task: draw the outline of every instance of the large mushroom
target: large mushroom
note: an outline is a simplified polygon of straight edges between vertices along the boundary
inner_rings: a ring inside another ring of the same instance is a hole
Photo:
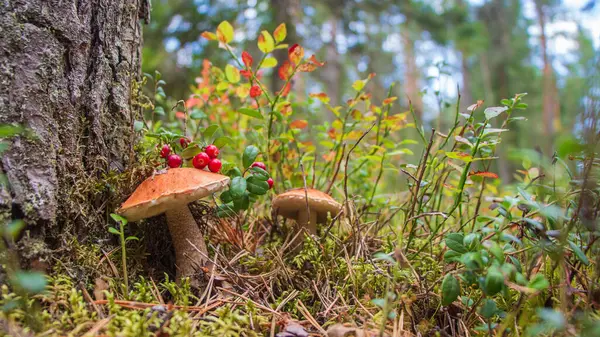
[[[142,182],[130,197],[122,205],[116,212],[133,222],[165,213],[168,225],[176,255],[177,273],[177,279],[194,275],[196,265],[202,265],[206,259],[207,251],[202,232],[199,228],[188,207],[189,203],[205,197],[226,187],[229,182],[229,177],[218,174],[192,168],[172,168],[163,173],[158,173]]]
[[[340,212],[342,206],[326,193],[310,188],[306,189],[302,188],[297,188],[285,192],[276,196],[273,200],[273,208],[276,213],[290,219],[296,220],[298,225],[306,229],[311,234],[316,234],[317,224],[321,224],[327,222],[327,213],[331,213],[332,217],[336,215]]]

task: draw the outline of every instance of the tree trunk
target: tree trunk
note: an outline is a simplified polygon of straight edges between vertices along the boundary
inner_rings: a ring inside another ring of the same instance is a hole
[[[559,108],[557,97],[558,92],[550,59],[548,53],[548,43],[546,33],[546,17],[544,11],[544,5],[541,0],[536,0],[535,3],[541,34],[540,35],[540,42],[543,61],[543,99],[542,103],[543,119],[543,128],[544,136],[548,137],[545,148],[544,147],[546,157],[551,155],[551,148],[555,131],[555,124],[557,123],[559,114],[558,112]]]
[[[401,34],[402,42],[404,50],[403,52],[404,56],[405,74],[405,94],[411,102],[417,116],[422,117],[423,111],[423,103],[419,88],[419,70],[416,63],[416,57],[414,47],[414,40],[411,36],[410,31],[410,24],[407,22],[403,27]],[[439,118],[443,118],[440,115]]]
[[[325,49],[326,57],[325,55],[326,66],[320,70],[327,90],[326,91],[330,98],[330,104],[333,106],[339,105],[342,100],[342,65],[340,61],[341,56],[339,54],[336,39],[338,26],[341,15],[339,8],[335,8],[331,7],[331,15],[328,21],[331,26],[330,36],[331,41],[325,45]]]
[[[47,258],[47,250],[61,247],[65,241],[63,235],[72,234],[84,239],[99,231],[105,232],[106,216],[111,210],[109,184],[99,184],[113,169],[119,171],[133,163],[133,122],[139,112],[132,108],[132,84],[140,75],[141,53],[141,19],[149,20],[149,2],[145,0],[123,0],[119,1],[99,0],[4,0],[0,6],[0,119],[0,124],[19,124],[29,130],[32,136],[20,136],[13,139],[12,147],[1,156],[0,173],[6,176],[8,184],[0,185],[0,220],[24,219],[30,234],[21,239],[36,240],[39,245],[22,244],[37,250],[29,252],[29,258]]]

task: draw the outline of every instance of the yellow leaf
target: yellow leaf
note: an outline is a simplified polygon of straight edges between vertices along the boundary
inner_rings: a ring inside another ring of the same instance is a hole
[[[277,59],[276,59],[273,57],[268,57],[264,59],[261,65],[261,68],[272,68],[276,66],[277,64]]]
[[[352,88],[357,91],[361,91],[364,87],[365,86],[365,82],[362,80],[357,80],[353,83]]]
[[[226,76],[228,81],[234,84],[239,82],[241,78],[240,77],[240,73],[238,69],[232,65],[228,64],[225,69]]]
[[[245,98],[249,96],[249,90],[250,90],[248,85],[242,85],[236,88],[236,95],[241,98]]]
[[[287,35],[287,31],[285,23],[281,23],[275,30],[273,33],[275,40],[277,43],[281,42],[285,39]]]
[[[224,43],[228,43],[232,41],[234,37],[234,30],[231,24],[227,21],[222,21],[217,28],[217,34],[218,40]]]
[[[275,46],[275,44],[273,38],[269,32],[265,30],[263,30],[258,38],[258,48],[265,54],[270,52],[274,50]]]

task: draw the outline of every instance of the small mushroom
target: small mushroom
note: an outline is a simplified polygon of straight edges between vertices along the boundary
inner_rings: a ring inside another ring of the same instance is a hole
[[[226,187],[230,177],[193,168],[171,168],[164,173],[156,174],[142,182],[130,197],[122,205],[116,212],[133,222],[165,213],[168,225],[176,255],[177,271],[177,279],[184,277],[192,276],[195,272],[195,265],[203,265],[207,255],[207,251],[202,232],[198,226],[187,205],[194,201],[205,197]],[[192,247],[188,240],[197,248]]]
[[[273,207],[277,214],[281,215],[287,218],[296,220],[299,226],[306,228],[310,234],[316,234],[317,224],[326,222],[327,218],[327,213],[331,213],[333,217],[340,211],[342,206],[327,194],[317,190],[309,188],[305,190],[304,187],[287,191],[275,197],[273,201]],[[308,206],[307,203],[307,198],[308,196]]]

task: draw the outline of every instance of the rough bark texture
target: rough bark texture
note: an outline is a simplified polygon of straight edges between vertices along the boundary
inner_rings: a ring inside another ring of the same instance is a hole
[[[0,173],[5,174],[10,185],[0,187],[0,220],[15,218],[25,219],[30,233],[28,237],[39,240],[37,255],[62,245],[61,235],[67,233],[83,236],[105,228],[109,187],[94,185],[112,170],[121,170],[132,162],[132,125],[135,113],[131,107],[131,85],[140,73],[141,49],[141,19],[149,20],[149,5],[147,0],[124,0],[120,1],[100,0],[1,0],[0,6],[0,123],[17,123],[29,129],[34,136],[14,138],[12,147],[1,156]]]

